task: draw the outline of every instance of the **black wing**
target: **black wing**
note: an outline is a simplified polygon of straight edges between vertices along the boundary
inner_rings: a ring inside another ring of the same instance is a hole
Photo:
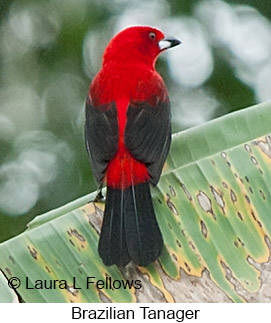
[[[85,124],[85,141],[88,154],[91,162],[92,170],[95,179],[99,184],[103,181],[108,162],[113,158],[117,150],[118,146],[118,141],[119,137],[118,132],[118,126],[117,111],[116,106],[114,102],[108,106],[98,107],[94,107],[91,102],[89,98],[87,98],[85,110],[85,115],[86,119]]]
[[[129,105],[127,112],[127,119],[124,137],[125,145],[134,158],[146,164],[150,178],[150,182],[154,185],[158,183],[166,157],[169,151],[171,140],[171,121],[170,104],[168,100],[159,103],[159,104],[153,107],[144,103],[136,103]]]

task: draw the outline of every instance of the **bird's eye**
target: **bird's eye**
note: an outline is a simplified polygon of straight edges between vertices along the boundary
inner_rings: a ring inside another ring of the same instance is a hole
[[[150,39],[154,40],[156,38],[156,34],[154,32],[150,32],[149,35]]]

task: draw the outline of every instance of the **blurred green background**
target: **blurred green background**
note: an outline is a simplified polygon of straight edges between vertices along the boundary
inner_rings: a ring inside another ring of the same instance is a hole
[[[172,104],[173,128],[175,132],[207,121],[211,119],[271,98],[271,0],[253,1],[186,0],[140,0],[136,1],[120,0],[28,0],[10,1],[1,0],[0,5],[0,188],[0,242],[5,240],[25,230],[25,226],[33,217],[69,202],[96,189],[85,150],[83,134],[84,120],[84,103],[90,81],[100,68],[102,54],[106,45],[115,33],[129,25],[150,25],[158,28],[184,41],[181,46],[162,54],[157,63],[157,69],[166,81]]]

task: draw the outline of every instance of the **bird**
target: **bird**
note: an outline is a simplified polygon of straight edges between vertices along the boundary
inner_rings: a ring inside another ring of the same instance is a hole
[[[150,187],[157,185],[171,144],[171,114],[169,96],[166,86],[162,78],[155,68],[156,59],[160,53],[181,43],[178,39],[166,35],[161,31],[155,28],[147,26],[132,26],[121,31],[113,37],[104,51],[101,68],[90,84],[85,107],[85,143],[91,166],[93,175],[99,187],[107,185],[104,215],[98,246],[98,252],[103,262],[107,266],[115,265],[123,267],[132,261],[136,265],[145,267],[158,259],[163,249],[163,238],[155,214],[151,196]]]

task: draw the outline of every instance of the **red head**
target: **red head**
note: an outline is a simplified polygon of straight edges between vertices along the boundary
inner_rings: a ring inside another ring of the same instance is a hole
[[[161,31],[151,27],[136,26],[125,29],[116,35],[110,42],[105,51],[103,59],[103,65],[106,65],[107,63],[124,65],[129,64],[145,63],[151,67],[153,67],[156,59],[159,53],[164,50],[171,47],[175,46],[181,43],[180,41],[172,37],[166,37]]]

